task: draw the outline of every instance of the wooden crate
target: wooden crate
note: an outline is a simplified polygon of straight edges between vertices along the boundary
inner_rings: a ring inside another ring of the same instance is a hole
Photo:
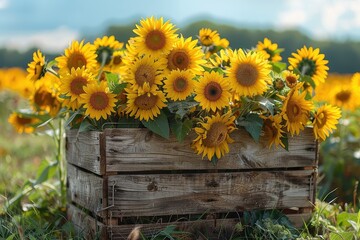
[[[232,135],[235,142],[230,145],[230,153],[220,159],[216,167],[210,162],[193,153],[190,144],[194,136],[190,136],[181,144],[175,138],[165,139],[145,129],[121,129],[107,129],[102,132],[88,132],[78,133],[75,129],[67,132],[67,152],[68,197],[70,201],[68,215],[89,238],[97,236],[102,239],[124,239],[135,226],[141,225],[144,233],[151,234],[167,225],[175,223],[183,227],[204,223],[208,226],[218,227],[223,225],[234,224],[239,221],[243,211],[259,209],[278,209],[285,212],[296,226],[300,226],[311,214],[315,202],[318,152],[318,145],[313,136],[312,129],[307,129],[298,136],[289,138],[289,151],[282,149],[269,149],[263,140],[257,143],[243,130],[237,130]]]

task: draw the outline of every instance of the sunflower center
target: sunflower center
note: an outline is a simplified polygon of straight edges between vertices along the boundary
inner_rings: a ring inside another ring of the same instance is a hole
[[[288,76],[286,77],[286,81],[289,87],[294,86],[297,82],[297,81],[296,77],[289,75],[291,76]]]
[[[287,112],[286,110],[289,119],[291,123],[297,119],[301,112],[301,108],[297,105],[295,104],[297,103],[291,103],[293,104],[288,104],[287,107]]]
[[[187,79],[182,77],[179,77],[175,79],[174,84],[173,82],[174,91],[178,92],[182,92],[186,90],[188,85]]]
[[[326,124],[327,118],[325,114],[324,113],[320,113],[317,117],[316,119],[318,123],[319,124],[317,124],[319,128],[321,128]]]
[[[158,30],[151,30],[147,35],[145,39],[145,43],[148,48],[155,51],[161,49],[165,46],[166,42],[166,38],[163,32]]]
[[[109,103],[109,98],[105,92],[95,92],[94,94],[93,92],[90,98],[89,102],[92,108],[93,108],[96,110],[103,110],[107,108]]]
[[[147,82],[148,83],[151,85],[154,84],[156,75],[155,73],[155,69],[152,66],[148,65],[144,64],[146,65],[140,65],[137,69],[135,73],[135,79],[136,83],[140,86],[144,86],[142,85]]]
[[[343,90],[336,94],[336,96],[335,96],[337,100],[340,100],[338,101],[345,103],[343,102],[348,102],[351,96],[351,92],[347,90]]]
[[[27,125],[33,122],[32,121],[32,120],[33,119],[20,116],[16,116],[16,122],[20,125]]]
[[[34,102],[38,107],[51,106],[55,101],[55,100],[51,93],[45,90],[38,90],[34,95]]]
[[[142,110],[149,110],[153,108],[156,104],[158,97],[156,95],[150,94],[150,96],[147,95],[149,94],[143,94],[145,95],[138,96],[135,100],[134,102],[137,107]]]
[[[181,69],[179,70],[184,70],[189,68],[190,60],[188,54],[185,50],[179,49],[171,51],[168,57],[168,67],[170,70]]]
[[[236,72],[236,77],[237,81],[240,85],[248,87],[254,85],[256,82],[258,78],[258,73],[259,75],[257,68],[251,64],[247,63],[243,63],[239,65]]]
[[[120,65],[122,62],[122,57],[118,55],[119,56],[114,56],[113,59],[113,64],[116,65]]]
[[[315,74],[316,70],[316,63],[314,61],[307,58],[305,58],[299,63],[298,67],[299,71],[304,75],[313,76]]]
[[[104,63],[104,65],[108,65],[110,63],[112,55],[114,50],[112,48],[105,46],[100,46],[96,51],[97,56],[96,61],[101,64]]]
[[[276,136],[277,133],[277,129],[272,126],[272,121],[270,119],[266,119],[264,122],[264,129],[265,135],[271,138],[271,139],[275,136]]]
[[[83,93],[84,93],[83,87],[87,84],[87,80],[85,78],[79,77],[77,77],[73,79],[70,84],[70,89],[72,94],[79,95]]]
[[[215,122],[217,123],[213,123],[210,128],[207,132],[207,136],[205,140],[203,141],[205,146],[208,147],[216,147],[220,145],[220,144],[224,142],[227,136],[228,130],[227,132],[227,127],[224,123],[220,122]]]
[[[86,60],[85,56],[81,53],[77,52],[74,52],[69,56],[67,64],[68,69],[76,68],[74,69],[80,68],[84,66],[86,66],[87,61]]]
[[[205,98],[211,101],[217,101],[222,95],[222,88],[220,84],[216,82],[210,82],[205,86],[204,91]]]

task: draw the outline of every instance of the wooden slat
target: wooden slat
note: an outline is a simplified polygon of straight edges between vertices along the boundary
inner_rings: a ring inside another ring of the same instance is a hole
[[[96,131],[84,132],[78,133],[78,130],[70,130],[66,132],[66,154],[67,162],[77,166],[81,167],[99,175],[101,174],[100,164],[100,155],[99,136],[101,132]]]
[[[87,214],[83,211],[75,206],[71,204],[68,204],[67,209],[67,219],[73,223],[78,234],[79,239],[107,239],[107,229],[105,225],[100,222],[95,220],[94,218]]]
[[[261,171],[222,173],[173,174],[131,175],[119,175],[109,176],[109,186],[115,186],[109,189],[109,205],[114,205],[109,211],[109,215],[115,217],[138,216],[180,215],[185,214],[200,214],[208,212],[230,212],[257,209],[283,209],[295,207],[312,207],[313,192],[310,183],[315,171],[310,170],[302,170],[298,171],[275,171],[271,172]]]
[[[195,138],[193,134],[187,137],[183,143],[179,143],[175,138],[165,139],[145,129],[134,128],[130,129],[118,128],[120,129],[106,129],[104,132],[106,136],[106,166],[107,172],[114,172],[162,170],[225,169],[248,169],[281,168],[288,168],[307,167],[314,168],[318,165],[316,161],[317,155],[316,151],[318,143],[314,141],[312,129],[307,127],[299,136],[289,137],[289,151],[279,148],[268,148],[264,139],[257,143],[250,137],[248,133],[241,129],[237,130],[231,135],[235,142],[230,145],[230,153],[221,158],[216,166],[200,156],[195,154],[190,146],[191,142]]]
[[[103,196],[104,183],[103,179],[96,175],[91,173],[86,172],[79,168],[70,164],[67,164],[68,188],[69,194],[67,195],[71,198],[69,200],[74,203],[85,208],[89,211],[100,216],[105,216],[105,211],[100,211],[103,207],[103,203],[105,196]]]

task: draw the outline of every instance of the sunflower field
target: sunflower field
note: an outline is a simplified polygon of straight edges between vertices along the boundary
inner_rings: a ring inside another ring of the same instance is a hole
[[[0,215],[12,218],[10,213],[29,212],[29,208],[38,213],[44,204],[53,204],[47,215],[62,213],[66,205],[66,166],[64,156],[64,129],[76,129],[80,132],[113,128],[145,128],[165,138],[173,134],[180,143],[193,132],[195,137],[189,147],[205,161],[210,161],[214,164],[221,164],[233,143],[232,135],[240,128],[244,128],[257,143],[261,137],[266,139],[268,148],[288,148],[288,137],[298,135],[306,128],[312,128],[314,138],[320,142],[320,166],[319,199],[328,201],[339,196],[339,203],[351,203],[345,207],[330,205],[339,213],[350,217],[355,224],[338,222],[337,215],[321,226],[320,221],[330,217],[333,212],[322,210],[331,206],[321,202],[306,228],[289,237],[331,236],[334,231],[339,235],[348,232],[360,238],[360,212],[357,216],[359,200],[357,193],[360,165],[360,131],[358,123],[360,115],[360,73],[349,75],[328,74],[328,61],[319,48],[305,46],[297,50],[286,61],[281,58],[282,49],[268,38],[261,40],[250,49],[232,49],[228,40],[221,37],[216,30],[206,28],[200,29],[196,37],[184,37],[174,24],[161,18],[150,17],[140,21],[133,30],[134,36],[125,43],[117,41],[114,36],[102,36],[91,42],[73,40],[56,59],[47,59],[40,49],[35,52],[26,72],[20,69],[0,69],[0,87],[3,109],[8,109],[2,114],[18,133],[31,133],[34,139],[44,139],[49,144],[43,152],[52,156],[53,160],[40,162],[30,169],[37,173],[17,191],[6,191],[1,200],[4,206],[0,211]],[[55,224],[50,224],[55,236],[74,235],[73,225],[60,217]],[[21,236],[21,219],[13,225],[5,221],[0,223],[8,229],[0,232],[0,236]],[[0,148],[0,162],[10,158],[7,149]],[[250,231],[249,235],[266,234],[259,229]],[[269,228],[279,223],[262,221]],[[2,179],[0,189],[5,188],[7,179]],[[48,193],[48,200],[39,190]],[[6,123],[2,120],[2,129]]]

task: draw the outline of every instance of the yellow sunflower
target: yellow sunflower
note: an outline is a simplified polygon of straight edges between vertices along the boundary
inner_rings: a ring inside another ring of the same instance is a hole
[[[65,74],[64,75],[64,76],[60,78],[61,83],[60,90],[60,94],[62,94],[68,97],[70,97],[70,102],[78,102],[81,94],[85,93],[84,88],[86,86],[89,84],[96,82],[95,76],[88,70],[83,67],[82,68],[78,68],[76,69],[72,68],[70,72]],[[77,103],[73,103],[76,104],[72,107],[70,108],[72,108],[78,105]]]
[[[164,82],[164,91],[167,95],[166,96],[173,101],[184,100],[191,94],[193,93],[194,85],[194,74],[191,73],[190,70],[180,71],[182,70],[173,70],[167,77],[167,78]]]
[[[234,52],[232,49],[221,49],[219,53],[216,53],[215,52],[214,57],[210,58],[209,61],[212,67],[218,67],[224,69],[230,67],[230,59],[233,58],[236,53],[236,49]]]
[[[204,71],[201,65],[207,62],[203,59],[205,54],[201,51],[201,47],[197,47],[197,40],[194,40],[190,37],[186,39],[180,37],[174,44],[172,49],[167,55],[167,69],[171,71],[176,69],[183,70],[191,70],[195,74],[200,74]]]
[[[13,113],[9,116],[8,121],[11,125],[12,124],[15,129],[18,133],[32,133],[35,129],[33,125],[39,122],[39,119],[29,117],[22,115],[24,114],[17,113]]]
[[[285,70],[282,73],[283,79],[285,80],[286,86],[290,87],[288,88],[293,88],[297,85],[299,77],[298,75],[291,71]]]
[[[110,62],[112,58],[114,51],[118,50],[122,48],[124,44],[116,40],[114,36],[104,36],[101,38],[97,38],[94,42],[95,50],[97,57],[96,59],[99,65],[108,65]]]
[[[84,67],[92,71],[97,67],[95,48],[92,44],[88,43],[84,44],[84,41],[79,42],[74,40],[69,47],[65,49],[64,55],[56,58],[58,65],[60,74],[64,74],[68,71],[69,73],[72,68],[76,68],[75,69]]]
[[[44,57],[40,50],[37,50],[37,51],[33,53],[33,61],[28,64],[27,73],[28,71],[27,79],[30,80],[35,81],[40,79],[45,75],[46,71],[45,55]]]
[[[355,72],[351,78],[351,85],[355,88],[360,88],[360,74],[358,71],[356,74]]]
[[[265,58],[270,61],[274,62],[278,62],[282,60],[282,58],[280,55],[280,54],[282,51],[282,49],[278,49],[278,44],[274,43],[272,43],[272,41],[265,37],[263,42],[259,41],[256,47],[257,51],[262,52],[263,52]]]
[[[236,128],[234,121],[236,117],[231,115],[231,112],[229,112],[221,116],[218,112],[216,115],[207,116],[203,122],[199,122],[199,126],[195,128],[197,136],[194,141],[193,139],[192,147],[197,154],[202,154],[202,158],[207,157],[210,162],[215,155],[219,159],[227,153],[229,152],[229,148],[228,144],[234,142],[234,140],[230,138],[229,134],[235,130]]]
[[[161,74],[164,69],[165,69],[166,65],[166,58],[155,59],[153,56],[145,55],[141,58],[136,58],[134,62],[126,62],[123,68],[125,72],[126,70],[126,75],[124,76],[124,80],[129,83],[133,85],[134,90],[140,89],[140,91],[145,83],[149,83],[150,87],[153,85],[157,85],[162,84],[163,77]]]
[[[213,71],[211,72],[205,72],[203,77],[198,80],[200,81],[195,83],[195,91],[196,95],[194,100],[198,102],[202,109],[209,111],[211,110],[215,113],[216,109],[221,109],[230,105],[230,99],[232,96],[230,92],[230,87],[227,80],[223,76],[223,75]]]
[[[167,54],[172,47],[177,37],[175,26],[168,21],[164,23],[163,18],[157,19],[155,17],[151,17],[140,21],[140,26],[136,24],[136,29],[132,30],[139,36],[135,38],[134,47],[138,53],[147,54],[152,56],[156,58],[163,54]]]
[[[313,124],[313,128],[314,134],[316,139],[319,139],[324,141],[329,135],[331,133],[336,129],[336,124],[338,124],[338,121],[341,116],[341,113],[340,108],[326,104],[317,109],[315,114],[314,117]]]
[[[114,50],[113,55],[109,64],[105,69],[106,70],[110,72],[117,73],[121,75],[124,75],[124,73],[122,70],[124,65],[124,61],[123,60],[125,56],[125,51],[115,51]]]
[[[152,120],[159,115],[162,108],[166,106],[166,100],[165,96],[161,90],[160,92],[154,84],[151,88],[148,84],[144,84],[143,92],[141,93],[135,90],[130,87],[125,89],[127,93],[127,104],[126,111],[132,118],[132,115],[136,119],[148,121],[150,119]]]
[[[269,74],[271,70],[271,67],[267,60],[265,60],[259,56],[256,52],[250,52],[246,53],[240,48],[235,55],[231,60],[231,67],[227,70],[231,87],[234,91],[234,92],[240,96],[252,96],[263,93],[267,90],[270,79]]]
[[[301,93],[299,91],[303,84],[299,84],[289,92],[284,102],[282,109],[282,115],[285,122],[285,126],[288,132],[292,135],[296,134],[297,136],[300,132],[300,130],[303,130],[309,119],[309,115],[311,110],[312,110],[313,106],[312,102],[305,100],[306,90]]]
[[[199,38],[201,44],[206,47],[211,46],[220,41],[220,37],[219,33],[215,30],[214,31],[208,28],[203,28],[201,29],[200,29],[198,38]]]
[[[102,81],[99,83],[95,82],[84,87],[84,93],[80,95],[80,103],[84,105],[85,111],[85,115],[87,115],[94,119],[98,120],[102,117],[105,121],[111,113],[116,111],[114,108],[116,104],[116,95],[109,92],[109,89],[106,81]]]
[[[324,59],[326,55],[320,53],[319,48],[314,49],[311,47],[307,48],[306,46],[297,51],[297,53],[292,53],[292,57],[288,58],[289,64],[289,70],[299,69],[300,74],[310,76],[313,80],[316,86],[324,82],[327,76],[327,71],[330,69],[325,65],[329,62]]]
[[[267,139],[269,148],[273,145],[277,146],[280,145],[284,148],[286,146],[282,143],[281,139],[284,135],[284,131],[282,130],[283,126],[281,125],[282,119],[281,115],[278,114],[273,116],[271,115],[267,117],[262,117],[264,120],[263,128],[264,134],[265,139]]]

